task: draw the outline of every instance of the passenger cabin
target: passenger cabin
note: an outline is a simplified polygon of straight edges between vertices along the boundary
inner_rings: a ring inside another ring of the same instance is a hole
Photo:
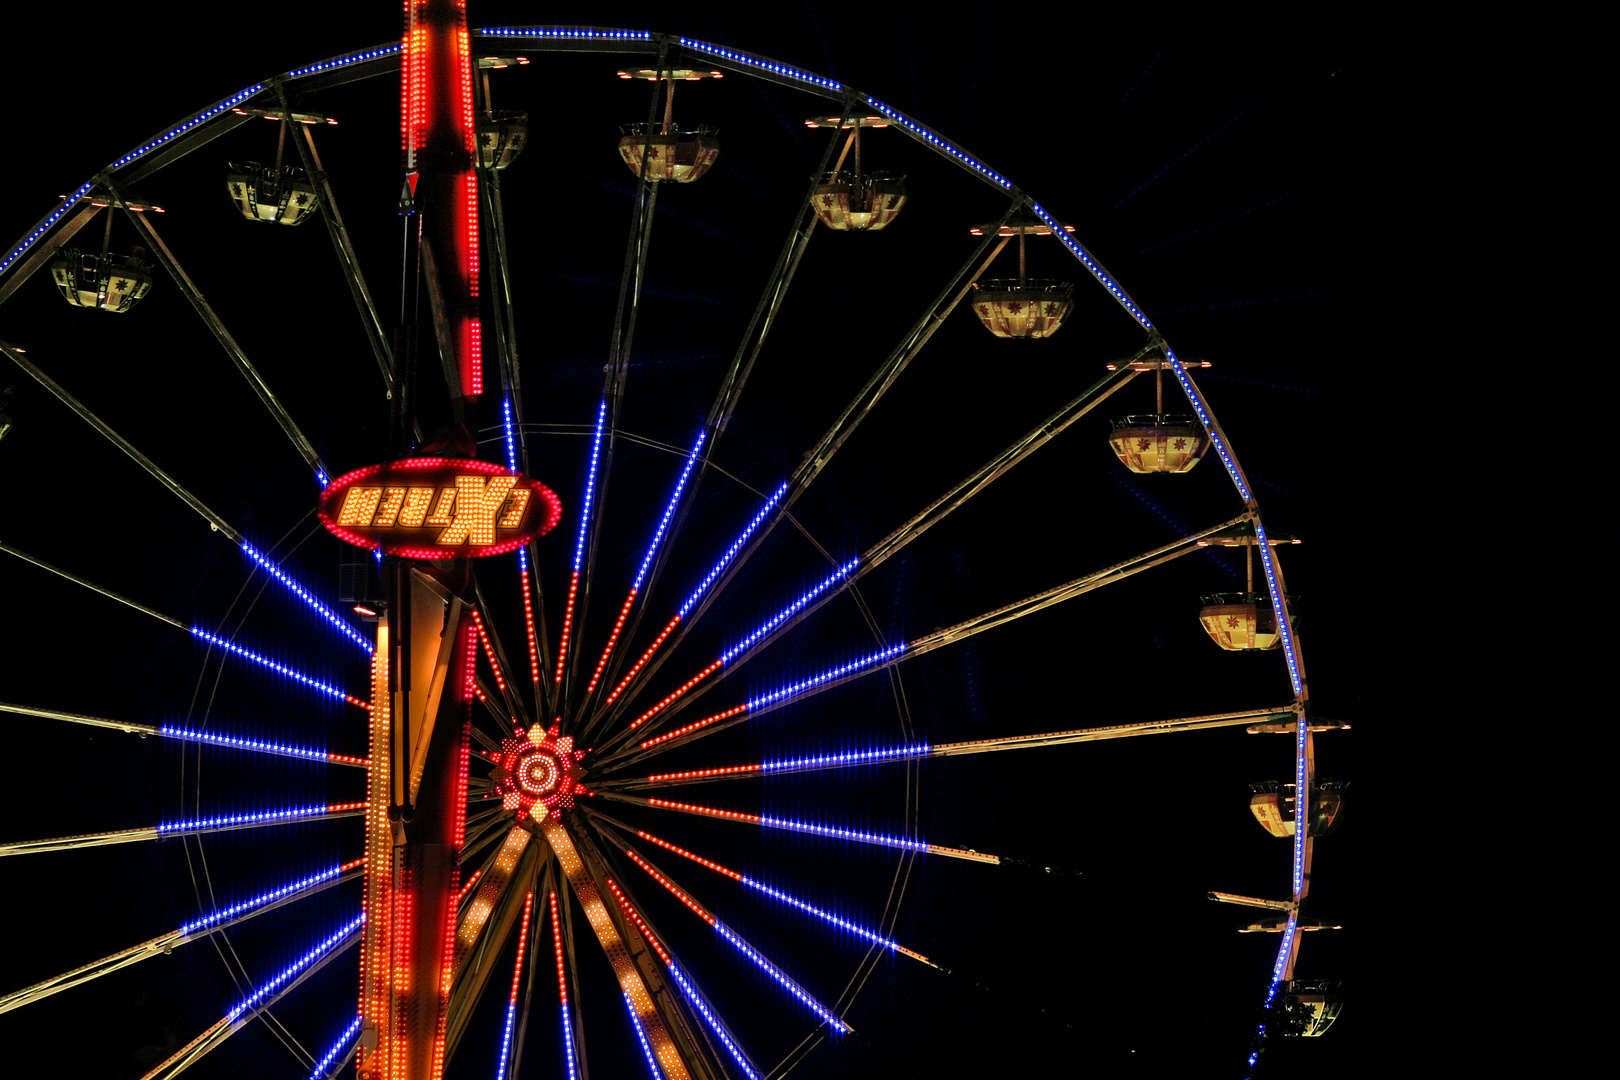
[[[690,183],[702,177],[719,157],[718,127],[702,126],[683,131],[675,123],[673,117],[673,99],[676,83],[723,77],[719,70],[691,68],[642,68],[618,70],[620,79],[660,82],[664,92],[662,121],[621,125],[619,152],[627,167],[639,177],[654,182],[667,181]]]
[[[987,329],[998,337],[1013,339],[1039,339],[1049,337],[1060,328],[1073,306],[1073,283],[1048,279],[1019,278],[1015,279],[989,279],[975,283],[972,304],[974,312]]]
[[[1266,831],[1277,837],[1295,836],[1297,817],[1296,785],[1270,781],[1250,784],[1251,795],[1249,804],[1251,812]],[[1313,781],[1311,804],[1307,820],[1310,835],[1318,837],[1332,833],[1341,823],[1346,799],[1345,794],[1349,782],[1320,779]]]
[[[127,257],[110,254],[87,255],[71,248],[58,253],[50,263],[51,277],[64,298],[73,306],[98,309],[112,313],[126,313],[150,290],[152,278],[145,260],[145,249],[136,245]]]
[[[639,177],[645,160],[646,177],[654,181],[694,182],[705,174],[720,154],[716,127],[701,126],[691,131],[664,130],[661,124],[622,124],[618,151],[628,168]]]
[[[880,128],[889,126],[889,119],[880,115],[818,115],[805,121],[809,128],[833,128],[850,132],[831,171],[814,178],[817,185],[812,197],[812,208],[821,222],[833,230],[851,232],[882,230],[893,221],[905,204],[907,197],[903,174],[887,172],[869,172],[863,169],[861,139],[862,128]],[[853,156],[853,170],[843,167]]]
[[[528,136],[528,115],[521,112],[503,111],[482,114],[476,124],[476,140],[480,169],[505,169],[516,159],[526,144]]]
[[[1199,462],[1209,447],[1211,441],[1195,417],[1158,414],[1127,416],[1113,419],[1109,445],[1123,464],[1133,473],[1186,473]]]
[[[1252,592],[1211,594],[1202,597],[1203,606],[1199,616],[1202,626],[1216,644],[1228,651],[1270,650],[1280,647],[1281,639],[1273,609],[1268,599]]]
[[[1341,983],[1318,980],[1304,980],[1296,979],[1289,982],[1284,1001],[1308,1009],[1310,1016],[1305,1030],[1287,1032],[1293,1037],[1317,1037],[1325,1033],[1340,1013],[1344,1002],[1340,991]]]
[[[252,161],[228,164],[227,191],[240,214],[249,221],[294,225],[301,224],[319,204],[316,188],[301,169],[290,166],[268,168]]]

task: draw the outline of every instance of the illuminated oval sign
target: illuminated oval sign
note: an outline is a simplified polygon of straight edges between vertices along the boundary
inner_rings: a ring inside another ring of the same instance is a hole
[[[364,467],[336,479],[323,491],[317,513],[326,528],[341,539],[365,548],[408,558],[435,559],[487,556],[509,552],[552,529],[562,516],[558,496],[539,482],[490,462],[427,456]]]

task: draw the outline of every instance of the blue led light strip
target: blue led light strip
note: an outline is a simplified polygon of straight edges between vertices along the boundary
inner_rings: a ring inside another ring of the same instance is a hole
[[[1052,229],[1052,233],[1086,268],[1091,274],[1144,329],[1153,330],[1153,324],[1141,309],[1117,282],[1067,231],[1057,220],[1038,204],[1031,202],[1031,210]]]
[[[87,182],[71,195],[63,199],[59,206],[48,214],[35,229],[23,238],[0,262],[0,274],[31,248],[36,241],[47,233],[54,224],[86,195],[91,191],[93,185]]]
[[[833,585],[847,577],[861,562],[858,557],[851,560],[826,579],[807,592],[764,624],[722,654],[721,663],[728,663],[740,653],[777,628]]]
[[[496,1080],[505,1080],[511,1047],[512,1033],[514,1023],[516,1001],[509,1001],[502,1040],[500,1056],[496,1074]]]
[[[774,703],[830,681],[890,660],[903,654],[907,646],[904,642],[788,686],[766,694],[756,696],[747,702],[746,709],[753,714]]]
[[[1252,493],[1240,471],[1232,454],[1200,394],[1192,383],[1184,367],[1171,349],[1166,346],[1164,350],[1173,372],[1181,385],[1185,394],[1210,438],[1225,468],[1242,498],[1247,502],[1252,499]]]
[[[936,150],[946,155],[1006,191],[1013,191],[1014,185],[1009,180],[976,158],[957,147],[928,128],[912,120],[897,110],[874,99],[866,98],[866,102],[874,109],[911,133]]]
[[[514,473],[518,471],[516,461],[516,441],[514,436],[511,399],[507,397],[502,404],[504,427],[509,470]]]
[[[719,934],[751,960],[837,1031],[845,1034],[851,1030],[847,1024],[817,1001],[795,981],[783,972],[717,919],[713,926]]]
[[[928,757],[932,748],[925,742],[886,749],[833,753],[800,758],[771,760],[763,762],[760,767],[760,772],[786,771],[878,763],[883,761],[918,759]]]
[[[672,961],[666,961],[666,966],[682,989],[689,1001],[703,1018],[710,1028],[726,1047],[749,1080],[761,1080],[760,1076],[739,1046],[734,1042],[710,1009],[706,1001],[689,981],[680,968]]]
[[[357,1016],[350,1025],[338,1038],[327,1052],[316,1064],[309,1080],[331,1080],[331,1073],[327,1070],[345,1053],[348,1046],[356,1037],[362,1025],[362,1018]]]
[[[401,52],[401,45],[397,43],[391,44],[340,56],[288,72],[286,77],[292,79],[336,69]]]
[[[267,826],[316,817],[324,817],[333,812],[333,807],[325,805],[310,805],[279,810],[159,823],[153,828],[160,836],[247,827]],[[364,804],[356,804],[359,808],[354,813],[362,813]]]
[[[234,1021],[244,1013],[258,1005],[291,979],[322,957],[361,927],[365,920],[364,912],[330,937],[323,941],[262,986],[253,994],[239,1002],[227,1015],[227,1020]]]
[[[638,1039],[643,1050],[653,1080],[664,1080],[663,1075],[657,1064],[655,1057],[646,1036],[635,1007],[628,994],[627,992],[623,996],[632,1023]]]
[[[901,948],[896,942],[857,924],[841,918],[784,892],[773,888],[746,875],[739,875],[737,881],[771,897],[892,951],[897,951]]]
[[[363,635],[289,576],[274,562],[250,543],[242,542],[241,548],[245,554],[307,605],[366,652],[369,657],[374,651],[374,645]]]
[[[330,761],[328,752],[322,749],[292,746],[284,744],[267,742],[202,731],[166,724],[157,729],[161,736],[182,741],[197,742],[227,747],[324,762]]]
[[[508,37],[526,37],[565,40],[650,40],[652,32],[584,27],[565,27],[538,26],[534,27],[497,27],[476,29],[474,33],[481,36]]]
[[[845,829],[803,822],[797,822],[768,815],[759,815],[759,824],[764,827],[800,832],[873,845],[923,852],[929,850],[929,845],[924,842],[862,831]]]
[[[294,894],[339,876],[344,870],[343,864],[338,864],[318,873],[284,885],[278,888],[222,909],[204,917],[182,925],[177,932],[182,935],[189,936],[202,930],[214,928],[245,912]]]
[[[796,81],[836,94],[842,94],[845,88],[838,82],[801,69],[742,52],[692,38],[678,37],[678,41],[683,46],[718,57],[757,71]]]
[[[687,458],[686,462],[667,504],[654,536],[648,547],[631,589],[632,593],[639,591],[680,499],[706,438],[707,431],[700,431]]]
[[[342,701],[351,702],[355,700],[342,691],[300,673],[196,626],[192,626],[191,632],[203,641],[275,671],[288,678]]]
[[[561,1004],[561,1016],[564,1033],[564,1041],[568,1067],[568,1075],[571,1080],[577,1080],[577,1076],[571,1019],[567,1003],[564,1000]]]
[[[762,508],[744,529],[688,598],[678,611],[678,617],[684,618],[708,588],[737,554],[765,519],[771,510],[787,491],[789,484],[785,480],[768,499]]]
[[[157,148],[228,110],[265,89],[265,84],[258,83],[241,90],[236,94],[198,113],[174,128],[119,158],[110,165],[108,171],[116,170],[125,166]]]
[[[594,488],[607,412],[607,401],[605,397],[599,407],[584,497],[581,505],[582,509],[574,556],[573,569],[577,575],[581,570],[583,555],[589,524]]]

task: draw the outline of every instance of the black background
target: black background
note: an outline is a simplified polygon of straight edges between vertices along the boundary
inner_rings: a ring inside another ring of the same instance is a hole
[[[1493,452],[1495,399],[1516,359],[1508,328],[1542,300],[1540,231],[1518,212],[1520,187],[1555,146],[1560,28],[1083,13],[1050,4],[946,19],[923,7],[790,6],[731,18],[603,4],[586,16],[481,3],[473,27],[565,20],[671,31],[761,53],[846,81],[941,131],[1034,193],[1131,291],[1181,354],[1215,364],[1199,380],[1241,454],[1271,527],[1306,541],[1285,553],[1317,712],[1355,725],[1319,741],[1319,775],[1355,781],[1347,826],[1318,846],[1313,913],[1346,926],[1305,940],[1300,974],[1345,980],[1349,1005],[1329,1036],[1277,1050],[1276,1075],[1351,1076],[1381,1061],[1456,1055],[1435,987],[1469,969],[1440,907],[1470,882],[1454,852],[1453,789],[1475,760],[1440,734],[1479,710],[1481,624],[1460,605],[1505,555],[1462,537],[1517,485],[1510,455]],[[1245,784],[1289,769],[1286,742],[1218,732],[940,762],[923,773],[921,831],[933,842],[1005,853],[1065,872],[1038,876],[931,858],[914,871],[894,937],[955,971],[884,960],[847,1016],[858,1033],[817,1049],[794,1076],[1239,1075],[1276,939],[1232,934],[1245,912],[1205,901],[1208,888],[1267,895],[1286,892],[1286,852],[1248,819]],[[1203,556],[904,668],[906,696],[920,733],[937,742],[1284,702],[1280,659],[1215,654],[1193,618],[1198,592],[1232,587],[1236,561]],[[11,163],[0,182],[0,235],[19,236],[61,195],[171,122],[268,74],[391,38],[398,13],[384,5],[281,24],[267,8],[6,36]],[[722,160],[700,185],[663,192],[626,426],[684,445],[734,343],[821,143],[798,123],[820,100],[733,77],[680,90],[677,117],[721,125]],[[529,110],[532,144],[506,177],[530,420],[578,424],[594,409],[632,185],[611,151],[616,124],[643,116],[645,89],[611,77],[618,58],[534,56],[526,69],[497,73],[495,106]],[[249,535],[271,544],[305,513],[313,487],[167,281],[119,319],[68,309],[39,276],[0,310],[0,331]],[[1125,478],[1093,417],[869,583],[866,593],[887,641],[909,638],[1239,512],[1229,484],[1211,463],[1185,478]],[[819,238],[721,455],[750,484],[772,487],[968,249],[965,226],[997,216],[999,198],[889,131],[866,142],[868,164],[911,173],[912,205],[884,235]],[[169,208],[157,225],[337,472],[377,458],[384,419],[376,375],[318,224],[282,231],[235,220],[219,189],[224,160],[273,154],[273,128],[251,123],[155,178],[139,193]],[[1044,345],[993,341],[959,311],[800,510],[835,555],[856,552],[1137,345],[1133,323],[1085,286],[1073,323]],[[238,620],[252,601],[240,559],[19,373],[15,431],[0,446],[8,493],[0,537],[188,621]],[[279,735],[325,728],[335,750],[363,752],[352,719],[230,666],[203,668],[187,636],[9,560],[2,574],[15,644],[7,651],[3,699],[158,724],[212,693],[220,727]],[[250,762],[13,716],[6,836],[28,838],[139,825],[184,812],[356,797],[354,781],[295,764]],[[21,986],[191,919],[203,860],[169,842],[7,860],[5,988]],[[240,996],[212,947],[203,944],[0,1018],[9,1054],[39,1075],[137,1076]],[[397,288],[397,128],[390,90],[375,79],[316,103],[342,121],[316,133],[386,318]],[[862,917],[882,902],[892,864],[864,853],[649,818],[673,839]],[[798,1040],[804,1018],[701,936],[685,912],[627,878],[764,1067]],[[894,715],[885,687],[858,684],[786,711],[694,758],[717,764],[856,741]],[[668,856],[659,862],[828,1000],[859,955],[810,926],[719,887]],[[352,824],[223,837],[207,849],[221,903],[353,854]],[[672,459],[625,451],[605,527],[598,615],[622,596]],[[889,779],[851,773],[762,787],[763,806],[870,826],[892,820],[898,795]],[[234,934],[246,970],[262,979],[345,919],[352,888]],[[274,1011],[318,1055],[353,1009],[352,959],[334,964]],[[352,677],[354,658],[267,593],[241,640],[268,644],[283,629],[287,658],[324,678]],[[664,588],[678,594],[747,511],[742,492],[707,486]],[[593,969],[582,991],[597,1076],[639,1075],[608,980]],[[260,1024],[194,1069],[198,1076],[307,1076]],[[795,640],[780,675],[798,676],[866,647],[849,611]],[[740,584],[737,627],[819,567],[785,540],[776,560]],[[534,473],[577,501],[578,439],[531,441]],[[541,982],[522,1075],[557,1076],[554,1003]],[[317,534],[287,565],[329,590],[337,544]],[[498,1018],[475,1028],[451,1076],[489,1073]],[[566,515],[545,564],[553,612],[574,532]],[[683,788],[695,801],[751,807],[752,790]],[[1050,245],[1036,251],[1043,273],[1080,273]]]

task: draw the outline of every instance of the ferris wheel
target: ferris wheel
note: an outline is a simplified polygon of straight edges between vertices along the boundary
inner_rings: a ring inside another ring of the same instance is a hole
[[[135,984],[173,952],[212,948],[238,996],[198,989],[191,1014],[210,1018],[163,1044],[146,1077],[208,1067],[236,1033],[258,1026],[287,1048],[288,1075],[406,1077],[420,1060],[493,1062],[498,1075],[776,1077],[860,1027],[870,980],[954,978],[955,942],[906,938],[903,902],[923,884],[982,875],[1003,893],[1081,860],[1080,853],[989,830],[1007,761],[1072,755],[1066,746],[1234,728],[1254,732],[1287,779],[1252,785],[1250,807],[1286,864],[1286,896],[1209,895],[1264,911],[1251,928],[1277,934],[1276,958],[1251,994],[1296,1033],[1321,1034],[1340,1008],[1334,984],[1296,978],[1315,843],[1340,818],[1343,786],[1315,776],[1315,719],[1281,565],[1244,467],[1186,359],[1058,214],[967,150],[885,102],[800,67],[690,37],[598,28],[534,26],[472,30],[463,64],[472,160],[450,197],[437,190],[430,145],[403,189],[391,167],[403,51],[407,118],[417,96],[407,44],[360,49],[254,84],[160,132],[68,195],[0,259],[0,348],[75,429],[8,433],[41,463],[21,494],[36,511],[0,539],[13,572],[73,593],[42,639],[67,633],[76,614],[111,620],[98,651],[132,640],[133,693],[52,675],[3,696],[6,712],[93,733],[138,734],[154,817],[129,828],[130,787],[69,814],[71,832],[0,842],[0,855],[87,860],[150,845],[194,885],[182,922],[98,955],[52,945],[59,972],[0,992],[0,1011],[54,1008]],[[196,320],[171,339],[214,416],[157,416],[151,386],[85,385],[73,357],[110,349],[160,303]],[[1185,624],[1205,653],[1173,686],[1124,668],[1109,629],[1139,621],[1143,598],[1186,587]],[[552,166],[590,132],[556,87],[594,78],[624,96],[614,177],[591,199]],[[686,115],[746,111],[792,119],[801,162],[771,175],[735,147],[758,129],[685,122]],[[1081,512],[1090,484],[1152,505],[1155,528]],[[308,288],[247,281],[270,249],[313,267]],[[4,315],[49,304],[52,337],[12,342]],[[384,226],[356,211],[370,171],[393,179]],[[115,776],[128,738],[85,750]],[[198,651],[177,675],[150,670],[178,646]],[[980,709],[994,681],[1018,710]],[[696,202],[719,182],[750,197]],[[105,555],[141,535],[133,560]]]

